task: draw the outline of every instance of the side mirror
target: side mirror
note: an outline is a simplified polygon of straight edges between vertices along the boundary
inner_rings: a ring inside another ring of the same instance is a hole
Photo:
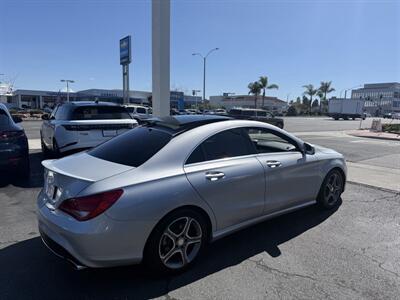
[[[16,123],[21,123],[23,121],[21,117],[17,116],[12,116],[12,118],[15,124]]]
[[[304,154],[314,155],[315,153],[315,148],[309,144],[308,143],[304,143],[303,148]]]
[[[41,120],[49,120],[50,118],[49,119],[49,114],[45,113],[47,114],[43,114],[41,118],[43,119]]]

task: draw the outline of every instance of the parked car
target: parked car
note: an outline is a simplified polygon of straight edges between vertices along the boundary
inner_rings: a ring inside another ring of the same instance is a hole
[[[383,118],[392,119],[392,113],[390,112],[383,114]]]
[[[396,113],[392,113],[392,119],[400,119],[400,113],[398,112]]]
[[[215,109],[207,113],[210,114],[217,115],[228,116],[228,114],[226,110],[224,109]]]
[[[45,172],[44,187],[38,196],[37,206],[39,230],[44,243],[55,252],[71,261],[78,267],[105,267],[138,263],[143,261],[156,270],[169,271],[181,271],[193,264],[208,243],[249,225],[317,203],[321,208],[330,209],[337,206],[345,186],[346,166],[343,156],[335,151],[306,143],[300,139],[274,126],[261,122],[231,119],[223,116],[199,115],[185,115],[158,119],[116,137],[89,151],[79,153],[57,160],[47,160],[42,162]]]
[[[42,151],[45,155],[52,154],[58,156],[69,151],[76,151],[94,147],[113,137],[118,135],[137,126],[138,122],[131,117],[126,108],[112,103],[104,102],[89,102],[84,101],[80,102],[70,102],[56,106],[50,115],[46,114],[42,115],[43,123],[40,131]]]
[[[129,105],[124,105],[124,106],[127,110],[133,119],[135,119],[139,121],[148,120],[146,119],[152,118],[152,109],[149,107],[144,106],[140,105],[128,104]]]
[[[229,111],[229,116],[230,116],[236,119],[247,120],[253,120],[268,123],[283,129],[284,125],[284,122],[282,118],[277,118],[271,113],[267,111],[262,109],[242,108],[234,108]]]
[[[0,103],[0,169],[3,169],[2,174],[6,170],[7,176],[9,171],[15,171],[17,175],[23,178],[28,178],[30,173],[29,154],[28,141],[23,128],[16,123],[22,122],[22,119],[18,117],[12,117],[7,108],[3,103]]]

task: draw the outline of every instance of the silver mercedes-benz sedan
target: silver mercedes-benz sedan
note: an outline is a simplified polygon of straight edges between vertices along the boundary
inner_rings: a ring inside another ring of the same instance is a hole
[[[221,116],[190,115],[155,119],[112,139],[89,151],[79,153],[57,160],[47,160],[42,163],[45,169],[44,187],[38,196],[37,213],[40,233],[45,244],[54,252],[72,262],[78,267],[105,267],[139,263],[143,261],[152,267],[164,271],[180,271],[193,264],[208,242],[213,241],[244,227],[313,204],[328,209],[337,206],[345,186],[346,174],[346,164],[342,155],[332,150],[308,144],[283,130],[271,125],[254,121],[234,120]]]

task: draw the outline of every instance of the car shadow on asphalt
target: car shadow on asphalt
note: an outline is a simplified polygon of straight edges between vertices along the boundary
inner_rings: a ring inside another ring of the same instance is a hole
[[[217,241],[209,246],[204,254],[194,266],[184,273],[172,276],[163,276],[152,273],[142,265],[136,266],[101,269],[86,269],[79,271],[74,270],[70,264],[60,259],[49,252],[38,237],[16,243],[0,250],[0,295],[7,299],[31,298],[35,299],[86,298],[92,299],[121,298],[147,299],[162,296],[169,292],[185,286],[219,271],[238,264],[255,255],[266,252],[273,258],[282,254],[278,246],[292,239],[327,220],[338,208],[328,211],[322,211],[313,206],[259,224],[243,230]]]
[[[43,156],[41,152],[29,153],[30,165],[30,175],[29,179],[24,179],[20,178],[10,170],[10,172],[4,171],[0,172],[0,188],[5,187],[9,185],[13,185],[17,187],[28,188],[34,188],[43,186],[43,168],[40,162],[43,160]]]

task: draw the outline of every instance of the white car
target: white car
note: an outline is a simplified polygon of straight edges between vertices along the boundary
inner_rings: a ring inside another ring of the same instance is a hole
[[[51,152],[54,156],[58,156],[66,152],[71,151],[81,150],[94,147],[120,134],[137,126],[138,122],[131,117],[126,108],[112,103],[104,102],[85,102],[70,102],[56,106],[50,115],[46,114],[42,116],[43,122],[40,132],[42,151],[45,156]]]
[[[127,110],[133,119],[144,120],[148,119],[152,117],[152,109],[149,107],[138,105],[129,104],[124,106]]]

